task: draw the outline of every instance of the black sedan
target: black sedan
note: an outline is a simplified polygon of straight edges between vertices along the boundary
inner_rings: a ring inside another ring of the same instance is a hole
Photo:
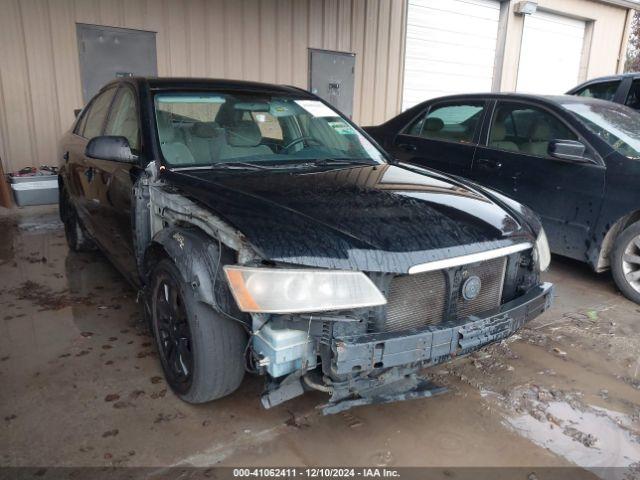
[[[457,175],[498,191],[526,205],[540,215],[552,252],[586,262],[598,272],[611,268],[616,284],[628,298],[640,303],[640,113],[624,106],[600,100],[573,96],[537,96],[513,94],[474,94],[439,98],[420,104],[379,126],[365,128],[383,147],[399,160]]]
[[[166,378],[173,391],[187,402],[200,403],[227,395],[238,387],[246,370],[264,375],[268,381],[262,403],[268,408],[314,388],[330,394],[324,413],[332,413],[361,404],[425,397],[443,391],[418,375],[421,369],[468,353],[509,335],[550,306],[553,286],[538,279],[550,260],[547,241],[536,217],[528,209],[500,195],[418,167],[388,164],[385,154],[355,125],[320,99],[298,88],[242,82],[187,79],[125,79],[109,84],[90,102],[61,142],[60,207],[70,249],[79,251],[97,245],[139,290],[154,334]]]

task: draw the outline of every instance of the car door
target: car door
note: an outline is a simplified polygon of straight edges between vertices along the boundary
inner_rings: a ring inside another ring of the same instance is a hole
[[[95,183],[99,201],[102,229],[104,236],[101,241],[113,258],[114,263],[126,274],[135,279],[137,270],[135,259],[131,212],[131,202],[133,185],[142,171],[138,163],[131,163],[112,160],[96,159],[88,159],[95,172]],[[126,137],[133,154],[140,154],[140,136],[138,111],[135,91],[132,86],[124,84],[119,89],[111,106],[104,130],[104,135]]]
[[[393,156],[399,160],[457,175],[466,176],[470,175],[473,156],[479,136],[479,132],[485,112],[486,101],[481,100],[458,100],[433,103],[396,136],[388,149]]]
[[[113,87],[103,91],[93,98],[83,114],[75,129],[72,142],[67,146],[68,150],[63,153],[66,159],[70,174],[71,183],[70,188],[79,215],[84,225],[89,231],[92,237],[99,239],[102,235],[101,229],[99,195],[98,186],[96,182],[95,169],[92,161],[85,156],[85,149],[88,142],[91,138],[101,135],[106,121],[108,111],[117,89]]]
[[[591,237],[590,233],[600,209],[604,192],[605,168],[598,156],[573,129],[549,109],[540,105],[510,101],[498,101],[483,136],[486,140],[479,145],[475,153],[471,177],[479,183],[495,189],[528,206],[540,216],[548,236],[552,251],[565,256],[583,260]],[[586,155],[589,159],[582,162],[563,160],[551,156],[547,151],[551,140],[572,140],[579,141],[587,146]]]

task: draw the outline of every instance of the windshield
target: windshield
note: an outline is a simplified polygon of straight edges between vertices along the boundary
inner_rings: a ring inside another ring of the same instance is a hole
[[[563,104],[565,108],[578,115],[586,126],[620,154],[630,158],[640,158],[640,113],[629,108],[611,103],[577,103],[569,102]]]
[[[267,163],[305,162],[322,159],[331,160],[335,159],[376,163],[385,162],[382,153],[338,113],[318,100],[260,94],[234,93],[171,93],[155,94],[155,111],[160,147],[166,163],[173,167],[194,167],[236,162]]]

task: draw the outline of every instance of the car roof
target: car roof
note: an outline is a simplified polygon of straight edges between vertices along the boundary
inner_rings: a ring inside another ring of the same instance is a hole
[[[640,72],[630,72],[621,74],[614,75],[610,75],[592,78],[581,83],[581,85],[588,84],[588,83],[606,81],[617,80],[630,77],[640,77]]]
[[[240,80],[186,77],[127,77],[114,80],[105,85],[103,89],[115,84],[123,82],[127,82],[136,84],[140,87],[145,86],[152,90],[169,90],[184,89],[188,90],[205,89],[214,89],[244,91],[289,94],[295,94],[299,96],[306,96],[313,98],[310,93],[298,87]]]
[[[585,87],[594,83],[599,83],[613,81],[620,81],[626,78],[630,78],[634,79],[636,78],[640,78],[640,72],[630,72],[622,74],[612,75],[597,77],[587,80],[571,88],[567,93],[575,92]]]
[[[540,102],[550,104],[561,105],[568,102],[589,103],[610,103],[603,100],[587,97],[581,97],[563,94],[559,95],[542,95],[518,93],[498,92],[493,92],[489,93],[459,94],[433,98],[420,103],[421,104],[445,101],[466,100],[476,100],[493,99],[497,100],[504,99]]]

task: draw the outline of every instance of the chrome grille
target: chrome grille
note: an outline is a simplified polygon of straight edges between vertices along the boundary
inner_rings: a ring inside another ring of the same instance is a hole
[[[440,322],[444,316],[447,297],[446,279],[443,270],[413,275],[399,276],[393,279],[389,290],[384,331],[397,331],[429,325],[434,325]]]
[[[465,300],[462,295],[462,285],[458,289],[457,296],[457,317],[461,319],[470,315],[476,315],[499,306],[501,301],[507,257],[502,257],[483,262],[464,266],[462,272],[462,284],[466,278],[474,275],[480,278],[481,282],[480,294],[474,300]]]
[[[381,331],[397,331],[439,324],[443,320],[456,317],[460,319],[468,316],[485,312],[500,305],[506,267],[507,257],[499,258],[455,268],[451,271],[441,270],[410,275],[397,276],[391,282],[387,297],[386,316]],[[465,280],[471,276],[478,276],[482,282],[479,295],[471,300],[464,300],[461,291]],[[450,293],[447,277],[452,279],[456,291]],[[454,308],[448,308],[449,298]]]

